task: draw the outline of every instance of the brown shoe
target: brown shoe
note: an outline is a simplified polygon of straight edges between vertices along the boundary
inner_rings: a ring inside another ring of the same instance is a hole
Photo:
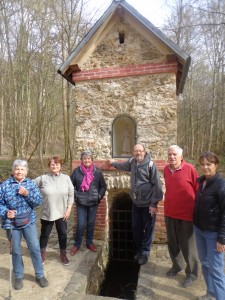
[[[69,261],[66,255],[66,250],[61,250],[60,253],[60,257],[62,264],[66,266],[69,265]]]
[[[88,245],[87,247],[90,251],[95,252],[96,252],[96,246],[95,248],[94,244],[90,244],[92,245]]]
[[[79,248],[78,247],[74,245],[72,249],[70,251],[70,255],[73,256],[78,252]]]

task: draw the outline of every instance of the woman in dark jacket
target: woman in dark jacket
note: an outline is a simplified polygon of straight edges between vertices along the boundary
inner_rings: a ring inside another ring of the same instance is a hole
[[[74,245],[70,253],[72,256],[76,254],[80,247],[82,240],[84,230],[86,225],[86,245],[88,249],[92,251],[96,251],[96,247],[94,246],[93,241],[95,221],[98,205],[105,194],[106,188],[106,184],[102,172],[94,166],[93,161],[92,153],[88,151],[81,152],[81,165],[74,170],[71,176],[71,180],[74,186],[75,192],[75,199],[77,211],[77,222],[75,238]]]
[[[194,213],[194,225],[199,258],[201,262],[203,275],[206,283],[207,289],[207,294],[196,299],[203,300],[209,300],[214,299],[221,300],[225,300],[225,286],[224,263],[225,241],[225,181],[217,172],[219,164],[219,158],[213,153],[208,151],[201,154],[199,159],[201,171],[204,175],[198,178],[199,187],[196,198]]]

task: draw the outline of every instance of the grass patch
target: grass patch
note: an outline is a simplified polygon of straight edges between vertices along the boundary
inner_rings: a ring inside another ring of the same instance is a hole
[[[4,160],[0,159],[0,182],[4,180],[10,176],[11,172],[12,160]]]

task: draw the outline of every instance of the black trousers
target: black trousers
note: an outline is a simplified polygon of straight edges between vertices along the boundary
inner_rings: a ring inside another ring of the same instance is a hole
[[[45,249],[47,246],[49,238],[50,235],[54,224],[55,223],[58,236],[58,238],[60,250],[65,250],[67,245],[67,222],[62,219],[64,218],[61,218],[54,221],[48,221],[41,219],[41,228],[40,243],[40,247],[41,249]]]
[[[193,226],[193,223],[188,221],[180,220],[168,217],[165,217],[165,221],[167,233],[167,238],[169,254],[173,264],[172,267],[175,270],[183,269],[184,259],[186,263],[185,271],[186,275],[191,275],[197,278],[198,274],[198,257],[196,243]]]

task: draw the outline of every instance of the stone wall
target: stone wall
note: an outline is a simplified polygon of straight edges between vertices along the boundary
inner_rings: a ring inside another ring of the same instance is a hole
[[[111,157],[111,138],[112,122],[117,116],[125,114],[130,116],[136,121],[137,127],[137,141],[144,144],[151,152],[153,158],[158,159],[165,159],[167,146],[176,142],[177,120],[177,114],[176,116],[177,106],[175,91],[176,81],[175,74],[159,74],[155,75],[149,75],[123,78],[99,80],[84,82],[77,82],[75,94],[76,100],[76,111],[75,118],[76,128],[75,132],[76,138],[76,142],[74,151],[75,155],[75,159],[78,159],[81,151],[88,148],[93,150],[97,159],[104,159]]]
[[[140,34],[132,23],[125,20],[122,24],[118,19],[112,27],[106,36],[103,37],[100,44],[96,47],[94,51],[87,61],[84,62],[82,66],[82,70],[88,70],[98,68],[106,68],[116,66],[135,65],[139,64],[154,63],[162,62],[166,59],[164,54],[163,54],[142,35]],[[124,43],[121,44],[119,40],[119,31],[123,31],[125,40],[124,39]]]

